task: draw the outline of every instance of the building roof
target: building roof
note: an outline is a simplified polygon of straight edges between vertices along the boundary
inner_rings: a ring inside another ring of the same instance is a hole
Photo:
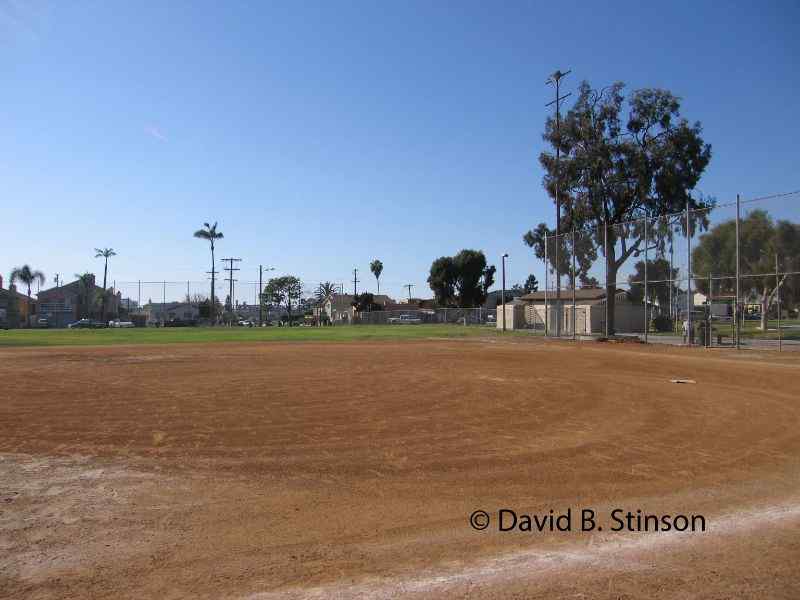
[[[603,301],[606,297],[606,292],[605,288],[582,288],[574,290],[575,299],[583,302],[596,301]],[[546,297],[549,302],[555,299],[555,291],[549,289],[546,294],[543,290],[526,294],[520,297],[521,300],[531,302],[544,302]],[[570,289],[561,289],[561,300],[571,300],[574,292]],[[627,294],[625,290],[617,288],[616,295]]]
[[[0,287],[0,292],[7,294],[13,294],[19,297],[27,299],[27,295],[19,291],[19,288],[13,284],[7,289]]]
[[[76,280],[66,284],[42,290],[36,296],[41,300],[43,296],[47,296],[52,294],[59,296],[73,294],[77,295],[80,294],[80,280]],[[92,286],[97,288],[95,281],[94,274],[92,274]]]

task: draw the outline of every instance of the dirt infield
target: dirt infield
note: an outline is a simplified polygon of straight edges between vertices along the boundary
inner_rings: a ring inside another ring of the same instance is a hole
[[[800,400],[799,357],[623,345],[573,344],[519,340],[455,340],[326,344],[217,344],[0,350],[0,598],[397,598],[800,598]],[[703,515],[706,531],[612,532],[609,515],[616,508],[658,515]],[[604,531],[498,531],[500,508],[526,516],[571,513],[570,522],[580,525],[580,510],[593,509]],[[481,532],[470,527],[470,514],[485,509],[491,524]]]

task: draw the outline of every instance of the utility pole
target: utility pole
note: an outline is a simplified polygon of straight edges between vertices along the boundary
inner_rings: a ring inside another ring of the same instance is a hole
[[[242,258],[222,258],[221,261],[230,263],[228,267],[224,268],[224,270],[229,272],[229,277],[225,280],[229,282],[229,296],[232,310],[234,306],[234,282],[238,280],[233,277],[235,271],[239,271],[240,269],[234,267],[234,262],[241,262]]]
[[[407,284],[402,287],[406,288],[408,291],[408,297],[409,303],[411,300],[411,290],[414,286],[415,288],[414,284]]]
[[[55,287],[60,287],[59,285],[60,279],[60,275],[61,274],[57,273],[55,275]]]
[[[690,346],[693,345],[692,318],[693,299],[691,298],[692,278],[691,253],[691,238],[690,207],[687,200],[686,211],[686,223],[687,245],[687,296],[686,300],[687,320],[687,341]]]
[[[560,93],[560,82],[562,78],[571,73],[571,69],[565,72],[558,70],[546,81],[546,85],[553,85],[555,88],[555,99],[545,105],[548,107],[555,104],[556,120],[556,166],[555,189],[556,219],[556,238],[554,262],[555,266],[556,288],[556,305],[558,308],[556,323],[556,337],[560,336],[561,324],[560,287],[559,255],[560,233],[561,228],[560,219],[561,214],[560,209],[560,102],[570,96],[571,92],[561,96]]]
[[[357,277],[358,268],[354,268],[353,272],[354,274],[353,282],[354,288],[354,297],[357,296],[357,284],[359,281]]]

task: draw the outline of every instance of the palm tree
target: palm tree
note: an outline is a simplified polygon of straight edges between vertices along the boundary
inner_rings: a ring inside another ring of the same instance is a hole
[[[107,248],[101,249],[95,248],[95,257],[102,257],[105,259],[104,272],[102,306],[102,318],[105,319],[106,311],[106,294],[107,276],[108,258],[112,256],[116,256],[116,252],[111,248]]]
[[[212,225],[206,222],[203,228],[194,232],[194,237],[210,241],[212,266],[211,273],[211,309],[212,321],[216,322],[217,314],[217,303],[215,295],[215,259],[214,255],[215,249],[215,241],[224,237],[222,232],[217,232],[217,221]]]
[[[28,308],[28,318],[30,317],[31,305],[31,288],[32,284],[38,281],[40,285],[43,285],[45,281],[45,276],[41,271],[33,270],[27,264],[19,268],[15,268],[11,273],[10,278],[10,283],[13,284],[17,281],[27,286]]]
[[[321,307],[325,305],[328,301],[332,301],[333,297],[337,292],[337,288],[335,284],[331,282],[320,283],[320,284],[316,292],[317,299]],[[327,315],[331,321],[331,325],[333,323],[331,315]],[[321,322],[321,314],[322,310],[320,307],[320,324]]]
[[[370,263],[370,269],[376,279],[377,283],[377,293],[380,294],[380,287],[379,278],[382,272],[383,268],[383,264],[380,260],[376,259]]]
[[[79,311],[78,318],[86,318],[91,317],[92,307],[94,303],[93,293],[94,283],[94,275],[90,273],[86,272],[82,274],[74,274],[78,281],[79,291]]]

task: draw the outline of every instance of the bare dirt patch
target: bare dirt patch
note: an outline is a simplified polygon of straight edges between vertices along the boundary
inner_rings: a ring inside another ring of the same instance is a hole
[[[272,597],[683,598],[796,598],[800,593],[795,567],[800,559],[800,404],[795,400],[800,360],[773,355],[768,359],[672,348],[516,341],[509,342],[449,341],[324,344],[238,344],[1,350],[0,459],[0,597]],[[472,510],[510,507],[523,513],[588,506],[603,512],[617,506],[654,512],[692,512],[705,514],[711,527],[704,534],[475,532],[468,523]],[[695,385],[671,385],[674,378],[691,378]]]

